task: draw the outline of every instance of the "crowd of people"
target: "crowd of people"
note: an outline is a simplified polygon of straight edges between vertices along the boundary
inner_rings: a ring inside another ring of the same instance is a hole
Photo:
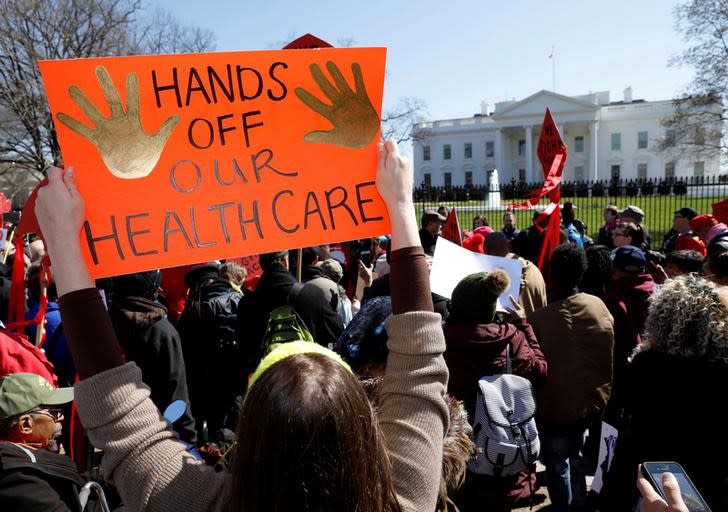
[[[546,486],[553,511],[632,510],[640,497],[643,511],[686,510],[673,476],[665,475],[666,494],[660,497],[637,472],[642,461],[679,461],[713,510],[728,510],[727,450],[714,433],[720,391],[728,385],[728,227],[713,216],[687,206],[675,212],[673,226],[661,247],[654,249],[640,207],[608,205],[596,241],[588,237],[571,203],[562,205],[560,243],[539,269],[539,256],[547,234],[542,211],[534,211],[532,226],[518,229],[513,212],[502,213],[502,225],[493,228],[481,214],[462,235],[464,249],[521,262],[520,290],[505,312],[497,305],[512,279],[501,270],[463,276],[448,298],[431,292],[428,273],[448,207],[423,212],[418,226],[412,201],[412,171],[392,141],[378,145],[377,188],[390,214],[392,235],[379,239],[261,254],[261,275],[248,276],[244,265],[231,261],[132,274],[94,282],[84,262],[78,237],[83,221],[83,201],[70,170],[48,169],[48,184],[39,191],[36,212],[44,241],[28,240],[27,252],[9,255],[27,260],[27,320],[34,320],[42,303],[46,309],[42,332],[30,321],[23,337],[3,328],[0,340],[0,510],[80,510],[79,491],[100,459],[101,479],[113,508],[153,511],[445,511],[508,510],[534,504],[540,482],[533,468],[508,476],[479,475],[467,467],[475,448],[472,427],[480,376],[502,373],[507,366],[532,384]],[[585,476],[596,469],[602,420],[619,429],[617,445],[600,494],[589,493]],[[52,282],[41,279],[46,250],[52,265]],[[182,402],[182,411],[170,419],[167,406]],[[7,309],[7,285],[0,306]]]

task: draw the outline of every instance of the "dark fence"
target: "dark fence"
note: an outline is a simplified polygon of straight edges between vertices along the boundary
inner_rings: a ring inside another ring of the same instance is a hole
[[[712,213],[711,204],[728,197],[728,175],[719,176],[650,180],[634,180],[581,182],[565,182],[561,184],[562,206],[567,200],[575,205],[577,217],[587,225],[588,234],[595,236],[603,222],[603,209],[608,205],[615,205],[622,210],[628,205],[639,206],[645,213],[645,224],[648,228],[655,247],[659,247],[666,232],[670,229],[675,211],[683,207],[691,207],[702,213]],[[490,226],[496,229],[502,228],[502,215],[509,206],[521,204],[532,190],[540,188],[543,184],[530,184],[512,181],[490,190],[487,186],[437,187],[423,186],[414,190],[414,199],[418,214],[427,209],[436,209],[442,205],[456,208],[461,229],[468,230],[472,228],[473,219],[479,215],[486,218]],[[514,209],[518,227],[529,227],[533,211]],[[549,202],[545,199],[537,206],[545,207]]]

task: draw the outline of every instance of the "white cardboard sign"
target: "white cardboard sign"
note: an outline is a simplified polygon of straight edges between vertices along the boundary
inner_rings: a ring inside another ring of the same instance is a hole
[[[465,277],[476,272],[488,272],[498,269],[502,269],[510,276],[511,286],[499,297],[497,308],[500,312],[512,306],[508,298],[510,294],[517,300],[519,296],[522,270],[522,264],[520,260],[476,253],[452,243],[442,237],[438,237],[430,276],[431,288],[433,292],[450,299],[455,286]]]

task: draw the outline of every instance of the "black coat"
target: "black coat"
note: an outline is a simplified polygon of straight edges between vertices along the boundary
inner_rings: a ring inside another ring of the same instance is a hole
[[[42,512],[77,512],[80,508],[78,494],[84,482],[75,465],[67,456],[43,450],[34,450],[11,443],[0,442],[0,510],[5,511]]]
[[[112,304],[110,314],[115,331],[125,353],[127,360],[133,361],[141,368],[143,381],[151,390],[151,399],[160,411],[164,412],[168,405],[177,400],[181,400],[189,405],[184,415],[173,424],[181,439],[193,444],[196,440],[195,424],[191,411],[191,406],[188,388],[186,368],[179,334],[166,317],[166,308],[157,302],[139,297],[126,297],[116,296]]]
[[[362,300],[362,304],[372,298],[382,296],[391,296],[390,274],[389,273],[374,280],[370,287],[365,288]],[[440,314],[443,321],[447,320],[449,314],[447,298],[437,294],[431,293],[434,308],[434,312]]]
[[[607,481],[610,510],[627,510],[638,496],[634,483],[638,464],[645,461],[675,461],[681,464],[712,510],[728,510],[728,446],[722,438],[728,423],[718,418],[725,406],[725,392],[728,388],[728,365],[722,362],[681,356],[650,350],[637,354],[628,369],[624,401],[626,422],[620,426],[613,468]]]
[[[218,430],[223,426],[225,416],[236,398],[244,392],[247,376],[244,350],[238,337],[237,325],[238,307],[243,295],[233,289],[229,281],[221,279],[212,279],[189,293],[185,309],[178,322],[187,371],[192,409],[197,424],[198,432],[203,433],[203,425],[206,421],[210,439],[214,440]]]

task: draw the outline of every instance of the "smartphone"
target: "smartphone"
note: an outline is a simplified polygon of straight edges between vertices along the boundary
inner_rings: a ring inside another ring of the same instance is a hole
[[[642,474],[652,485],[661,496],[665,499],[665,493],[662,484],[662,473],[669,472],[673,474],[678,482],[683,500],[690,512],[710,512],[710,509],[689,477],[681,465],[676,462],[642,462]]]

